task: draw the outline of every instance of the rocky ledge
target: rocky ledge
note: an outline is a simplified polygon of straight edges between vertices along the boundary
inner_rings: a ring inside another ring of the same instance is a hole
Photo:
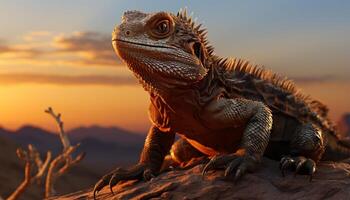
[[[299,175],[295,177],[292,172],[286,174],[286,177],[282,177],[278,167],[278,162],[267,159],[263,159],[263,164],[257,172],[245,175],[239,182],[234,183],[230,180],[223,179],[223,171],[210,172],[203,178],[201,174],[202,164],[188,170],[175,170],[162,174],[148,182],[129,181],[118,185],[114,187],[115,195],[111,194],[108,187],[99,192],[97,199],[102,200],[133,199],[137,200],[152,199],[183,199],[181,200],[204,199],[267,199],[336,199],[350,199],[350,162],[346,161],[337,163],[331,162],[326,162],[320,163],[312,182],[309,182],[308,177]],[[54,199],[93,199],[91,189],[53,198]]]

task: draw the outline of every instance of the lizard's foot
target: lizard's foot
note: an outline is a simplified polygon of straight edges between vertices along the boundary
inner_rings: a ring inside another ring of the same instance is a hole
[[[190,169],[198,165],[205,164],[209,162],[210,161],[208,157],[204,156],[200,157],[197,157],[193,158],[189,161],[185,163],[182,163],[180,168],[181,170],[185,170]]]
[[[285,170],[289,169],[295,172],[295,177],[297,174],[308,175],[309,175],[309,180],[311,183],[314,172],[315,174],[316,168],[316,162],[311,159],[300,156],[297,157],[283,156],[280,162],[280,168],[283,178],[285,175]]]
[[[202,172],[203,177],[209,170],[225,169],[225,177],[231,177],[233,174],[235,182],[247,172],[249,171],[253,171],[256,167],[258,163],[258,162],[253,156],[245,155],[230,154],[226,155],[219,155],[212,157],[208,163],[205,166]]]
[[[138,164],[128,169],[118,168],[113,171],[110,173],[104,176],[96,183],[94,188],[93,191],[93,196],[95,200],[96,198],[96,194],[106,186],[109,185],[111,192],[113,193],[112,189],[117,183],[121,181],[134,180],[140,180],[142,179],[147,181],[154,177],[155,177],[152,173],[150,169],[149,169],[143,164]]]

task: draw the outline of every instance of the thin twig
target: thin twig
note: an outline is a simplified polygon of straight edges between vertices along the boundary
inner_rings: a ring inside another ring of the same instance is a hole
[[[36,149],[33,145],[29,144],[28,147],[28,151],[18,148],[16,152],[19,159],[25,161],[25,175],[24,179],[20,185],[17,188],[7,199],[8,200],[15,200],[26,190],[29,185],[34,183],[35,182],[40,182],[40,181],[44,174],[51,159],[51,151],[47,152],[47,156],[45,162],[43,163],[40,157],[40,155]],[[37,172],[34,176],[31,173],[33,166],[36,166]]]
[[[84,158],[85,154],[86,153],[83,153],[79,154],[76,158],[72,158],[72,153],[81,145],[79,144],[72,146],[67,135],[64,130],[63,123],[61,119],[61,114],[59,113],[58,112],[57,116],[51,107],[44,111],[54,118],[58,125],[60,138],[63,145],[63,151],[50,163],[48,171],[46,178],[45,187],[45,198],[47,198],[53,195],[55,195],[54,183],[56,182],[57,178],[67,172],[69,168],[70,168],[79,162]]]
[[[31,171],[31,165],[33,165],[29,162],[26,162],[25,165],[25,177],[23,181],[17,188],[7,199],[8,200],[14,200],[18,199],[18,198],[26,189],[30,183],[31,181],[30,173]]]
[[[64,124],[62,120],[61,119],[61,114],[59,113],[56,115],[51,107],[49,107],[45,112],[52,116],[55,120],[57,124],[58,125],[60,138],[63,145],[64,150],[65,150],[71,145],[68,137],[64,130]]]

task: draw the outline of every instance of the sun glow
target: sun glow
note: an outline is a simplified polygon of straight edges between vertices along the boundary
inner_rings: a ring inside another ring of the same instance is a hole
[[[68,129],[79,126],[86,125],[119,126],[131,130],[139,132],[145,132],[149,124],[147,115],[148,97],[146,93],[138,86],[71,86],[61,86],[45,84],[24,84],[20,85],[0,86],[0,94],[1,98],[0,107],[1,112],[0,119],[1,125],[10,128],[15,129],[25,124],[32,124],[52,130],[56,128],[52,121],[42,112],[49,106],[51,106],[63,114],[63,118]]]

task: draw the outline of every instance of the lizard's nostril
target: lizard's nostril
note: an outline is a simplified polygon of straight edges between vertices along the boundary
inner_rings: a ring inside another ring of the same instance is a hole
[[[128,29],[125,33],[127,36],[130,35],[130,31]]]

